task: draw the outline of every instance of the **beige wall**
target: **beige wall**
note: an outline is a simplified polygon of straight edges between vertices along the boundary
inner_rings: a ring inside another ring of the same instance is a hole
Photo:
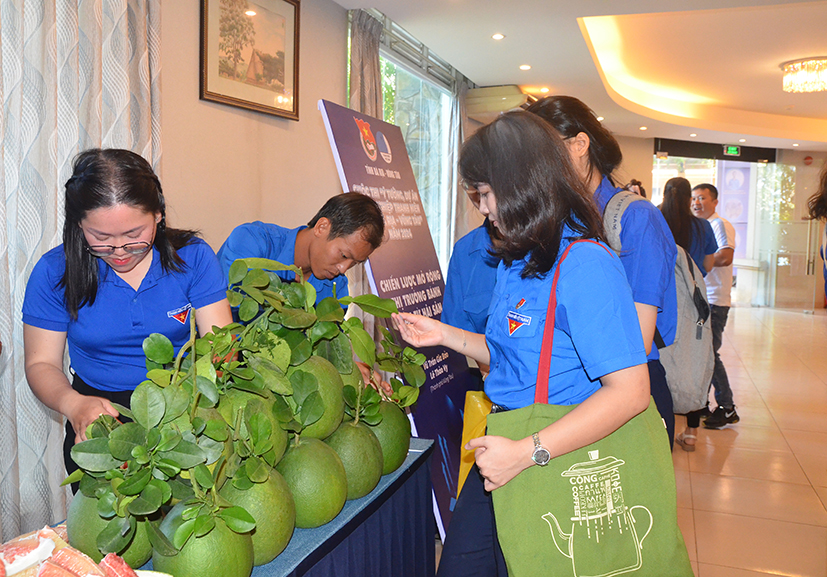
[[[654,138],[638,138],[614,135],[621,147],[623,155],[623,162],[616,172],[617,186],[623,186],[629,183],[632,178],[641,181],[649,199],[651,200],[652,182],[652,173],[654,149]]]
[[[173,226],[200,229],[205,239],[216,251],[235,225],[258,219],[293,227],[306,223],[327,199],[341,191],[335,165],[317,103],[320,98],[345,105],[346,92],[347,14],[343,8],[329,0],[305,0],[301,1],[300,34],[299,122],[199,99],[200,2],[177,0],[163,3],[161,45],[162,161],[160,175],[169,207],[169,221]]]

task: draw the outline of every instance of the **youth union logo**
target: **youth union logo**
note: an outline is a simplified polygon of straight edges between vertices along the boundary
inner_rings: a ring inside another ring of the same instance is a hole
[[[173,318],[182,324],[187,325],[189,313],[191,309],[191,304],[187,303],[189,304],[174,310],[166,312],[169,318]]]
[[[360,140],[364,151],[370,160],[373,161],[377,159],[377,144],[368,122],[363,121],[354,117],[356,123],[359,130]]]
[[[386,163],[390,164],[392,160],[392,154],[389,143],[386,137],[380,132],[376,132],[376,140],[379,152],[382,158]]]

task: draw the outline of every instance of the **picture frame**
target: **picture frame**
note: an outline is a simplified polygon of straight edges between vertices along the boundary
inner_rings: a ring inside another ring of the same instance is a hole
[[[201,58],[200,99],[212,101],[299,121],[299,48],[300,0],[202,0],[201,19]]]

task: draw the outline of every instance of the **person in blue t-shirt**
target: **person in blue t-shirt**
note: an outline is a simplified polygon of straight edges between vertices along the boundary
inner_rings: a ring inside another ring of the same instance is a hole
[[[487,435],[470,441],[467,446],[476,451],[476,460],[454,508],[439,567],[439,576],[491,576],[508,574],[498,543],[490,492],[502,486],[534,464],[536,442],[554,458],[604,438],[646,408],[650,400],[645,350],[632,296],[620,259],[605,245],[601,218],[570,162],[565,146],[551,127],[535,115],[520,111],[507,113],[476,132],[463,145],[458,169],[467,186],[479,192],[481,211],[503,237],[493,253],[501,259],[484,335],[469,332],[427,317],[403,313],[392,316],[401,336],[414,347],[443,345],[491,366],[484,391],[500,411],[532,405],[550,291],[562,251],[573,245],[559,273],[548,403],[577,406],[567,415],[533,435],[519,440]],[[572,245],[577,239],[591,240]]]
[[[335,295],[341,297],[348,295],[346,271],[357,264],[365,262],[370,255],[382,242],[384,235],[384,222],[381,209],[371,197],[358,193],[351,192],[331,197],[306,226],[290,229],[273,224],[257,221],[240,225],[234,229],[218,251],[218,258],[225,276],[228,277],[230,267],[236,259],[254,257],[274,260],[286,265],[295,265],[301,268],[304,278],[317,290],[317,301]],[[290,271],[276,271],[284,281],[295,281],[295,274]]]
[[[101,415],[119,416],[112,401],[128,407],[132,391],[147,377],[142,343],[152,333],[164,333],[178,350],[190,338],[190,315],[194,314],[200,335],[232,322],[225,283],[213,251],[191,231],[166,228],[165,202],[160,183],[147,161],[130,150],[95,149],[82,152],[75,160],[73,174],[65,186],[65,220],[63,228],[63,244],[45,253],[35,266],[27,284],[23,308],[25,369],[29,386],[40,401],[66,417],[65,464],[69,473],[76,469],[69,452],[74,443],[86,440],[86,427]],[[64,348],[68,345],[73,377],[71,385],[63,370]]]
[[[633,296],[647,353],[651,392],[659,412],[664,421],[670,446],[674,437],[675,420],[672,397],[667,384],[665,371],[661,363],[658,349],[654,343],[657,330],[666,346],[673,343],[677,326],[677,299],[675,283],[675,267],[677,252],[674,239],[661,213],[648,201],[631,202],[622,216],[620,237],[622,249],[619,253]],[[621,190],[616,185],[613,174],[622,161],[622,153],[618,142],[587,105],[578,99],[570,96],[556,95],[540,99],[526,109],[546,120],[564,140],[577,172],[586,185],[602,215],[610,199]]]
[[[714,254],[719,249],[710,222],[692,215],[691,205],[692,189],[690,182],[684,177],[675,177],[668,180],[664,187],[664,199],[661,206],[661,210],[674,236],[676,243],[687,251],[704,276],[714,267]]]

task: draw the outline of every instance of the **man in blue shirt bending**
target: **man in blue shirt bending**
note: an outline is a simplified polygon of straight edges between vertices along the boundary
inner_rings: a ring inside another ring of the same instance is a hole
[[[331,197],[307,225],[291,229],[258,221],[240,225],[233,230],[218,252],[218,258],[225,276],[229,274],[229,268],[236,259],[253,257],[271,259],[286,265],[295,265],[301,268],[304,278],[317,290],[317,302],[334,295],[334,286],[337,297],[348,296],[346,271],[355,265],[364,262],[381,243],[384,236],[384,222],[380,207],[371,197],[358,193],[350,192]],[[295,280],[295,274],[290,271],[277,271],[279,277],[288,282]]]

